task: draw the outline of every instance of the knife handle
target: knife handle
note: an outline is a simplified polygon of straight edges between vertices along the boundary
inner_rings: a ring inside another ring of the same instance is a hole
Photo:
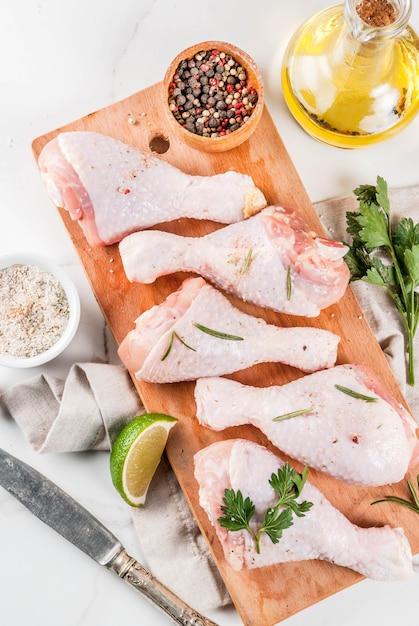
[[[155,604],[162,610],[177,624],[184,626],[217,626],[217,624],[193,609],[179,598],[157,579],[142,565],[132,557],[123,549],[106,567],[115,572],[119,577],[145,596]]]

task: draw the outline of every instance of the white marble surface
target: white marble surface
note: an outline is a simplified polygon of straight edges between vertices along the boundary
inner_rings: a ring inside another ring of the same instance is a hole
[[[117,362],[113,341],[108,338],[108,355],[104,349],[104,322],[69,239],[45,191],[31,153],[31,141],[46,132],[121,99],[160,80],[171,58],[188,45],[210,39],[228,40],[247,50],[260,65],[266,84],[266,102],[312,201],[349,193],[360,183],[374,182],[377,174],[384,176],[391,186],[418,184],[419,117],[400,135],[380,145],[359,151],[342,151],[318,143],[307,136],[292,119],[282,99],[279,70],[282,54],[290,35],[304,19],[330,3],[320,0],[265,0],[228,3],[223,0],[207,0],[199,3],[192,0],[73,0],[67,3],[60,0],[11,0],[0,3],[0,43],[1,85],[0,108],[0,216],[0,252],[31,250],[45,253],[67,268],[76,280],[82,300],[82,321],[76,338],[63,355],[41,370],[64,378],[72,362],[102,358]],[[170,621],[151,604],[34,518],[5,492],[0,489],[0,622],[17,625],[70,626],[112,625],[135,620],[135,624],[159,626]],[[141,548],[131,524],[129,512],[110,484],[107,453],[38,456],[32,451],[13,421],[4,414],[0,414],[0,445],[40,469],[78,499],[115,532],[133,555],[142,558]],[[288,626],[362,626],[373,623],[389,626],[400,620],[417,623],[418,574],[408,583],[382,584],[364,581],[282,622]],[[19,380],[34,375],[38,370],[15,371],[0,367],[0,392]],[[242,622],[232,607],[208,613],[221,626],[236,626]],[[411,23],[419,31],[419,9],[414,7]]]

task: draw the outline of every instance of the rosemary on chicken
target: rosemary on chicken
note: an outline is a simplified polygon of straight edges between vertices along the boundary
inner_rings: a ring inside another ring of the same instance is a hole
[[[417,475],[417,492],[413,484],[410,480],[407,480],[407,484],[409,488],[412,497],[411,501],[397,496],[393,496],[389,495],[381,499],[375,501],[370,504],[372,505],[384,502],[391,502],[399,504],[408,508],[419,514],[419,475]]]
[[[261,547],[260,543],[263,532],[267,535],[274,544],[278,543],[282,536],[283,531],[293,525],[293,513],[299,517],[304,517],[314,504],[307,501],[300,502],[296,500],[301,493],[308,476],[308,466],[304,467],[302,475],[292,468],[289,463],[284,463],[283,467],[278,469],[277,473],[272,473],[269,483],[278,495],[278,499],[274,506],[268,507],[264,514],[264,519],[257,529],[250,524],[256,510],[253,501],[248,497],[244,498],[241,490],[225,489],[221,510],[224,516],[217,518],[220,525],[230,531],[247,530],[255,541],[257,554],[259,554]]]
[[[252,258],[253,250],[254,249],[250,248],[247,255],[243,266],[241,270],[241,274],[245,274],[247,271],[250,265]]]
[[[356,399],[362,400],[366,402],[375,402],[379,399],[377,397],[369,396],[360,393],[347,387],[335,383],[334,387],[339,391]],[[309,407],[289,412],[272,418],[272,421],[278,422],[283,421],[309,413],[314,410],[314,406]]]
[[[171,336],[168,347],[161,359],[161,361],[163,361],[167,358],[171,351],[173,346],[174,340],[175,338],[179,340],[184,346],[193,351],[196,351],[196,349],[190,346],[184,341],[182,339],[176,332],[177,331],[172,331]]]
[[[196,322],[193,322],[193,325],[200,330],[205,333],[218,338],[228,340],[239,341],[244,339],[243,337],[225,333],[220,331],[215,330],[202,325]]]
[[[334,387],[339,391],[340,391],[345,394],[357,399],[360,399],[366,402],[375,402],[379,399],[377,397],[369,396],[360,393],[356,391],[341,385],[335,383]]]
[[[404,326],[407,342],[408,382],[413,387],[415,383],[414,360],[414,340],[419,318],[419,294],[417,290],[419,283],[419,224],[415,224],[411,218],[402,217],[396,225],[392,223],[387,183],[383,178],[378,176],[375,185],[362,185],[353,191],[359,203],[359,212],[346,212],[347,231],[352,237],[352,245],[345,256],[345,260],[351,272],[351,281],[361,280],[384,288],[397,308]],[[383,260],[377,255],[378,251],[384,255]]]
[[[312,411],[313,411],[314,407],[312,406],[310,407],[286,413],[272,418],[272,421],[283,421],[306,414]]]
[[[291,298],[292,294],[292,284],[291,267],[289,264],[287,268],[286,281],[286,290],[287,298],[288,302]]]

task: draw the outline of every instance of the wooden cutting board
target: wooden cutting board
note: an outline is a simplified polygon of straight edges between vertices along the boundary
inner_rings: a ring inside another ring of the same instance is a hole
[[[236,608],[245,626],[270,626],[342,589],[361,580],[361,576],[350,570],[319,561],[283,564],[252,571],[233,572],[226,562],[214,531],[198,502],[198,487],[193,475],[193,456],[196,451],[219,439],[246,437],[274,449],[259,431],[249,426],[231,428],[221,433],[215,433],[199,425],[195,419],[194,382],[159,385],[133,381],[148,412],[163,412],[177,417],[180,421],[171,432],[167,447],[168,457],[195,517],[207,541]],[[86,130],[104,133],[146,151],[155,150],[161,157],[189,174],[210,175],[232,169],[249,174],[264,193],[269,204],[280,203],[297,208],[314,231],[325,233],[266,107],[256,131],[246,143],[236,149],[220,154],[199,152],[177,141],[167,128],[162,110],[162,84],[158,83],[120,102],[79,119],[34,140],[33,151],[36,159],[45,144],[60,132],[71,130]],[[117,245],[93,249],[87,243],[78,224],[71,221],[66,211],[58,209],[83,265],[92,289],[117,343],[131,330],[138,315],[158,303],[180,286],[187,274],[181,273],[158,279],[154,285],[130,284],[124,274]],[[314,320],[278,314],[229,298],[240,309],[278,325],[287,326],[307,325],[329,329],[341,336],[337,363],[365,362],[375,368],[392,394],[406,406],[405,401],[383,354],[365,319],[352,291],[350,287],[339,304],[330,307]],[[415,513],[403,507],[386,503],[370,507],[371,502],[388,494],[409,497],[406,482],[381,488],[364,488],[349,486],[311,470],[310,479],[351,521],[361,526],[380,526],[385,523],[404,527],[414,553],[419,552],[419,527]],[[231,376],[240,382],[262,386],[284,383],[301,376],[301,372],[279,364],[261,364]],[[182,219],[158,228],[191,236],[203,235],[216,228],[215,224]],[[407,477],[414,479],[417,469]],[[302,466],[293,462],[297,470]]]

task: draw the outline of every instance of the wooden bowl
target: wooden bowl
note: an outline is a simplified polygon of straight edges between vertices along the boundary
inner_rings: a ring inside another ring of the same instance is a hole
[[[264,103],[264,89],[262,77],[259,68],[251,57],[244,51],[232,44],[220,41],[206,41],[190,46],[178,54],[171,62],[165,74],[163,82],[163,93],[164,107],[169,128],[177,140],[183,141],[191,147],[208,152],[221,152],[235,148],[247,140],[257,127],[263,111]],[[227,134],[215,137],[199,135],[185,128],[175,117],[169,106],[169,89],[181,61],[192,59],[199,51],[218,50],[229,55],[245,69],[247,77],[247,84],[256,90],[258,99],[247,121],[239,128]]]

